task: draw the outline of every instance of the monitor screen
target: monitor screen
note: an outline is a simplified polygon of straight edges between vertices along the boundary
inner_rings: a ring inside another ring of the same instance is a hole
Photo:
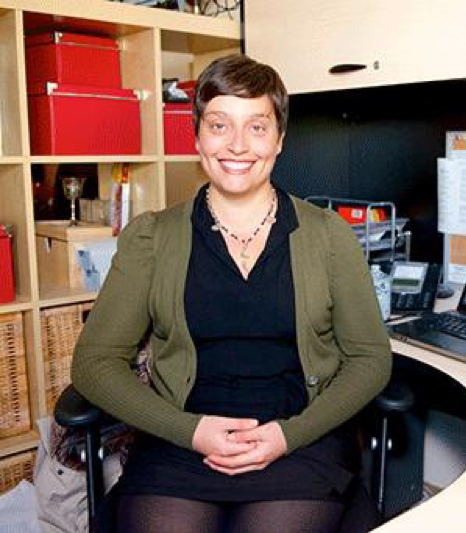
[[[463,288],[462,294],[460,300],[458,307],[458,309],[461,313],[466,314],[466,284]]]

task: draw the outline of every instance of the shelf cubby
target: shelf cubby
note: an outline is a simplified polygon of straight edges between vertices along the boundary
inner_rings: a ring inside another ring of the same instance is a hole
[[[32,272],[31,267],[31,250],[30,241],[31,237],[28,226],[29,214],[27,204],[24,199],[30,192],[28,187],[27,170],[24,164],[5,164],[0,166],[0,223],[14,226],[12,245],[16,299],[21,302],[29,302],[32,296],[31,289]]]
[[[130,163],[129,167],[130,195],[130,206],[131,218],[147,210],[159,210],[163,208],[165,204],[165,192],[164,181],[162,177],[163,167],[161,163],[142,162],[144,163]],[[112,176],[113,163],[102,163],[98,165],[99,183],[99,197],[103,200],[110,200],[111,196]]]

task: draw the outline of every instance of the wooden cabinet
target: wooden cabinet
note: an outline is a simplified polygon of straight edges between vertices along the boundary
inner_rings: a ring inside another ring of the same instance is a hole
[[[131,177],[132,217],[148,209],[157,210],[186,197],[204,181],[198,156],[164,156],[163,127],[162,78],[175,76],[185,80],[194,77],[207,59],[239,50],[240,30],[237,21],[110,2],[105,0],[0,0],[0,128],[2,132],[0,158],[0,223],[14,224],[15,229],[14,246],[16,301],[0,306],[0,314],[7,322],[9,317],[22,318],[31,426],[30,430],[14,436],[2,436],[0,427],[0,458],[31,449],[38,443],[33,421],[47,414],[46,367],[43,354],[47,339],[43,338],[44,330],[41,326],[41,317],[46,310],[92,301],[96,295],[82,290],[65,288],[41,290],[38,281],[37,252],[31,175],[34,166],[45,166],[94,163],[98,165],[99,189],[102,198],[109,198],[112,165],[117,162],[130,163]],[[81,33],[104,34],[118,40],[121,52],[122,87],[142,90],[141,112],[142,132],[142,151],[141,155],[69,156],[31,155],[29,145],[29,121],[27,105],[24,37],[44,27],[69,30]]]
[[[388,2],[381,0],[292,0],[288,2],[277,0],[256,0],[245,3],[246,52],[254,58],[273,65],[282,76],[290,94],[459,78],[466,77],[464,26],[463,22],[466,18],[466,3],[462,0],[392,0]],[[353,70],[343,68],[349,65],[365,67]],[[331,74],[330,70],[336,67],[344,72]]]

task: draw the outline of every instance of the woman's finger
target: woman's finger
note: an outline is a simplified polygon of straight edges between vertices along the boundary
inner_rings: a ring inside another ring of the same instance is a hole
[[[226,456],[228,457],[246,454],[247,453],[253,450],[256,446],[254,442],[239,443],[231,442],[226,442],[222,444],[220,454],[215,455],[218,457]]]
[[[241,474],[249,472],[263,470],[270,463],[266,462],[235,468],[231,468],[219,466],[214,463],[208,462],[210,461],[205,461],[205,464],[211,468],[211,469],[227,475],[233,476],[234,475]]]
[[[235,431],[228,435],[228,440],[232,442],[241,443],[246,443],[246,442],[262,440],[263,436],[262,426],[251,428],[243,428],[245,429]]]
[[[256,447],[246,452],[234,455],[227,455],[211,454],[206,459],[211,463],[221,467],[234,468],[243,467],[247,465],[252,465],[264,462],[265,458],[265,451]]]
[[[230,431],[244,431],[249,430],[255,428],[258,424],[258,419],[227,418],[229,417],[218,417],[222,424],[225,430]]]

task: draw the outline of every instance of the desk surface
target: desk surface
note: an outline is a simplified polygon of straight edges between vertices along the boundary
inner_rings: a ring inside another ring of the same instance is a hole
[[[425,502],[398,517],[393,519],[374,531],[382,533],[410,533],[420,531],[424,533],[436,533],[444,531],[446,533],[464,533],[466,529],[466,470],[459,478],[439,493]],[[464,386],[466,395],[466,364],[422,348],[412,346],[400,341],[391,339],[392,352],[414,359],[438,369],[456,380]],[[447,300],[439,301],[434,310],[439,311],[455,308],[459,299],[461,291],[458,287],[453,297]]]

